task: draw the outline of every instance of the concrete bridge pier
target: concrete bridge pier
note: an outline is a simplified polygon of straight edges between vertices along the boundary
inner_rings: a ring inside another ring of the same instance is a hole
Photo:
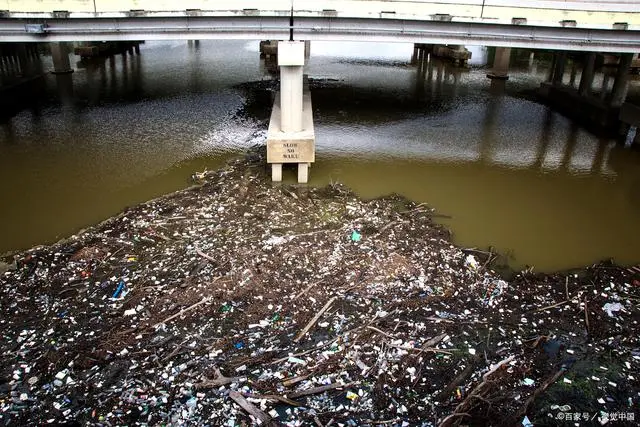
[[[574,59],[571,62],[571,68],[569,86],[573,88],[575,87],[575,84],[577,76],[577,68],[578,70],[577,64]]]
[[[604,72],[603,77],[602,84],[600,94],[600,100],[604,102],[608,96],[609,90],[609,82],[611,78],[611,76],[605,73]]]
[[[17,58],[15,54],[15,50],[10,46],[5,45],[1,48],[0,52],[2,64],[2,74],[5,79],[8,80],[18,75],[20,71],[19,63]]]
[[[70,65],[69,57],[69,53],[66,44],[62,42],[55,42],[50,44],[50,49],[51,51],[54,69],[52,71],[53,74],[59,74],[72,73],[73,71]]]
[[[624,103],[621,107],[619,116],[620,120],[627,128],[625,146],[635,145],[636,147],[640,147],[640,107],[629,103]]]
[[[596,55],[595,52],[589,52],[585,60],[581,77],[578,90],[580,96],[584,97],[590,95],[592,88],[594,76]]]
[[[425,51],[435,57],[450,60],[457,66],[465,66],[471,57],[471,52],[464,47],[464,45],[444,45],[422,44],[414,44],[414,55],[411,61],[415,61],[419,55],[416,49]]]
[[[277,182],[282,181],[282,166],[286,163],[298,164],[298,183],[307,183],[310,164],[315,161],[315,137],[313,124],[311,98],[308,88],[304,86],[303,71],[305,60],[305,42],[297,41],[279,41],[277,49],[278,65],[280,69],[280,92],[276,95],[267,136],[267,163],[271,165],[272,181]]]
[[[594,94],[592,90],[596,57],[596,53],[588,53],[585,57],[582,73],[578,87],[574,87],[577,76],[576,66],[572,66],[571,75],[567,84],[563,81],[568,53],[566,52],[558,52],[554,57],[548,80],[541,85],[540,92],[547,99],[548,103],[565,114],[592,127],[617,131],[621,128],[621,122],[630,125],[640,124],[634,120],[630,122],[619,118],[620,108],[626,99],[633,57],[632,53],[623,53],[617,58],[612,58],[612,62],[618,61],[617,70],[609,72],[604,69],[602,77],[602,85],[598,93]]]
[[[560,52],[555,54],[551,69],[550,80],[553,86],[560,86],[563,84],[563,80],[565,71],[567,55],[566,52]]]
[[[38,51],[38,46],[34,43],[8,43],[4,44],[0,44],[0,86],[22,83],[37,77],[42,74],[42,65]]]
[[[610,104],[613,107],[620,107],[625,101],[628,89],[630,71],[633,58],[633,54],[629,53],[626,53],[621,55],[611,93]]]
[[[501,47],[496,47],[494,62],[492,70],[487,74],[487,78],[494,79],[499,79],[506,80],[510,77],[508,75],[510,62],[511,48]]]

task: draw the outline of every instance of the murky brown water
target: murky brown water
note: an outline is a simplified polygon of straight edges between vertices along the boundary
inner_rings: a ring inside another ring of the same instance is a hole
[[[474,50],[474,66],[468,71],[450,70],[436,61],[421,77],[410,63],[412,45],[387,45],[314,43],[308,72],[312,80],[318,159],[311,171],[311,185],[320,185],[340,180],[366,198],[396,192],[426,203],[452,218],[443,221],[453,230],[456,242],[464,246],[493,247],[511,256],[512,266],[534,265],[537,271],[580,266],[609,256],[622,263],[640,263],[640,153],[617,145],[611,140],[599,138],[544,106],[528,100],[521,94],[538,86],[547,69],[543,62],[522,63],[502,89],[485,78],[481,48]],[[238,84],[270,79],[258,59],[257,43],[202,41],[198,50],[182,42],[145,43],[139,57],[107,59],[103,64],[77,70],[72,76],[46,76],[46,98],[0,125],[0,182],[4,183],[0,215],[0,253],[56,240],[120,211],[124,207],[188,185],[191,172],[214,168],[264,137],[270,99],[260,84],[239,89]],[[285,171],[285,179],[294,182],[294,170]],[[638,92],[634,81],[631,94]]]

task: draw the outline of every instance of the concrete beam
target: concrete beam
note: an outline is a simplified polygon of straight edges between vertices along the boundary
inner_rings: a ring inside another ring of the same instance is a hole
[[[144,17],[104,18],[44,19],[3,19],[0,28],[0,42],[40,42],[100,40],[107,41],[172,40],[239,39],[253,40],[276,39],[289,39],[289,16],[275,17],[251,16],[212,17],[192,16],[166,17],[153,17],[148,15]]]
[[[363,19],[349,18],[339,19],[297,17],[294,21],[294,33],[297,38],[308,40],[340,41],[403,42],[433,44],[457,44],[520,48],[538,48],[575,51],[624,52],[636,53],[640,45],[640,31],[604,30],[567,27],[539,27],[528,25],[515,25],[468,22],[452,22],[385,19]]]
[[[637,53],[640,43],[640,31],[592,29],[565,27],[540,27],[529,25],[498,24],[486,22],[468,22],[366,18],[306,17],[299,16],[294,19],[294,33],[297,40],[396,42],[438,44],[479,45],[518,48],[541,48],[563,50]],[[69,41],[103,40],[108,41],[217,39],[280,40],[289,40],[289,16],[236,15],[227,11],[228,16],[187,16],[185,12],[164,16],[148,13],[144,16],[57,19],[52,17],[30,18],[3,17],[0,27],[0,42]]]

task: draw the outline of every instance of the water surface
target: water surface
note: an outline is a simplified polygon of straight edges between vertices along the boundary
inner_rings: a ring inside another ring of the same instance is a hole
[[[411,63],[412,44],[313,43],[307,72],[311,79],[317,142],[317,161],[311,169],[310,185],[322,185],[339,180],[366,198],[395,192],[428,204],[451,218],[442,221],[452,229],[457,244],[484,248],[491,246],[508,255],[514,268],[532,264],[538,271],[575,267],[611,257],[622,263],[640,263],[640,251],[635,249],[640,239],[640,154],[616,144],[612,139],[597,136],[545,106],[530,100],[529,93],[543,81],[549,68],[544,60],[518,60],[505,86],[486,79],[486,50],[474,47],[471,68],[460,70],[434,59],[423,66]],[[186,186],[193,171],[216,168],[254,143],[263,141],[271,102],[272,77],[258,57],[258,42],[226,41],[201,41],[198,48],[183,42],[150,42],[141,46],[141,56],[118,56],[79,69],[71,76],[47,76],[45,97],[0,125],[0,176],[4,190],[0,221],[0,253],[56,240],[120,211],[125,207]],[[294,183],[295,170],[285,170],[285,179]],[[637,96],[637,82],[632,82],[631,96]],[[598,88],[603,78],[599,75],[593,87]]]

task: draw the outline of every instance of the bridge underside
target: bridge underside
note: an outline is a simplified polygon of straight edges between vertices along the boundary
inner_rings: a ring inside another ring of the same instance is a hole
[[[291,27],[289,16],[242,16],[230,17],[208,16],[173,16],[155,17],[147,15],[141,17],[44,19],[32,18],[0,18],[0,42],[47,42],[96,40],[107,41],[189,39],[208,39],[289,40],[291,29],[295,40],[328,41],[406,42],[413,43],[482,45],[487,46],[609,52],[638,52],[640,44],[640,31],[573,28],[463,22],[426,21],[397,19],[296,17]]]

